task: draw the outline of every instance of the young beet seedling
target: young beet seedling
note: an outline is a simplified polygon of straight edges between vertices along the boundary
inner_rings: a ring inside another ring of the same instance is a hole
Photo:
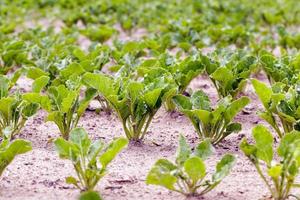
[[[78,122],[80,118],[83,114],[90,102],[94,97],[96,93],[95,89],[90,89],[86,90],[84,98],[80,100],[80,88],[76,89],[69,89],[63,85],[56,86],[58,87],[53,86],[49,87],[47,92],[51,103],[51,110],[47,111],[49,112],[48,116],[46,120],[49,121],[53,121],[58,127],[63,138],[65,139],[69,139],[69,134],[72,129],[77,127]]]
[[[74,128],[70,133],[70,137],[68,141],[63,138],[59,138],[54,141],[55,146],[61,158],[71,160],[77,175],[78,180],[74,177],[67,177],[66,182],[73,185],[82,191],[93,191],[93,190],[99,181],[106,173],[108,164],[112,161],[117,154],[127,145],[128,141],[124,138],[120,138],[113,141],[108,145],[105,145],[102,141],[98,140],[92,143],[88,136],[87,132],[82,128]]]
[[[214,109],[210,106],[210,102],[208,96],[202,91],[196,91],[191,97],[187,97],[183,95],[177,95],[173,97],[173,100],[178,107],[180,111],[186,115],[191,121],[201,140],[209,138],[213,144],[217,144],[233,132],[237,132],[241,130],[241,124],[232,122],[233,118],[248,104],[250,100],[246,97],[242,97],[234,101],[231,100],[231,97],[226,97],[220,100],[216,108]]]
[[[0,76],[0,138],[6,138],[13,139],[20,131],[24,126],[27,120],[35,114],[39,108],[39,104],[31,102],[31,101],[24,98],[25,97],[18,92],[14,93],[16,94],[9,95],[10,89],[14,84],[14,80],[10,80],[4,76]]]
[[[187,144],[186,139],[182,136],[180,136],[179,145],[178,149],[175,163],[172,162],[166,159],[159,159],[152,168],[148,174],[146,181],[147,184],[158,185],[167,188],[167,189],[181,193],[185,195],[192,195],[197,194],[202,195],[212,190],[221,182],[224,177],[228,175],[231,169],[235,162],[235,158],[233,155],[227,154],[219,161],[216,167],[216,170],[211,179],[205,180],[206,175],[207,177],[206,167],[204,161],[206,159],[213,153],[214,149],[209,140],[205,140],[199,144],[196,148],[194,153],[192,153],[191,147]]]
[[[270,84],[274,84],[278,82],[284,83],[288,85],[289,86],[293,85],[298,79],[298,76],[299,70],[297,66],[297,61],[293,62],[293,59],[285,54],[283,57],[277,58],[272,54],[266,51],[261,51],[260,54],[260,64],[267,76]]]
[[[90,87],[97,89],[109,103],[112,108],[114,109],[123,125],[123,128],[128,139],[138,141],[143,139],[154,116],[166,98],[174,90],[166,78],[157,79],[145,78],[145,80],[140,82],[126,79],[127,78],[113,79],[112,77],[101,74],[86,73],[83,77],[83,81]]]
[[[144,61],[137,69],[140,75],[145,75],[147,71],[151,70],[156,69],[157,72],[160,68],[161,72],[158,77],[158,78],[163,74],[164,74],[163,70],[171,74],[173,78],[178,89],[178,91],[175,91],[173,95],[166,99],[165,106],[168,111],[173,111],[176,107],[172,101],[172,97],[176,94],[183,94],[192,80],[204,71],[204,65],[201,63],[199,58],[194,56],[189,57],[182,60],[178,60],[174,57],[166,53],[160,56],[160,57],[156,59],[152,59]]]
[[[277,153],[279,157],[279,160],[275,160],[274,152],[273,147],[273,138],[272,134],[268,130],[268,129],[261,125],[254,127],[252,133],[253,137],[256,143],[254,144],[249,144],[245,138],[241,141],[240,148],[244,153],[254,165],[259,175],[262,179],[268,188],[272,196],[276,200],[283,200],[287,199],[292,196],[296,197],[291,194],[291,188],[300,186],[294,182],[299,173],[300,165],[300,132],[294,131],[283,136],[280,143],[279,147],[277,149]]]
[[[271,87],[268,87],[266,84],[255,79],[253,79],[252,84],[255,90],[255,91],[263,105],[265,109],[264,111],[259,113],[259,116],[271,125],[274,129],[280,138],[285,134],[290,132],[294,130],[300,131],[300,100],[299,102],[300,96],[300,85],[296,84],[290,87],[286,91],[286,85],[280,82],[276,83]]]
[[[256,58],[242,51],[237,51],[236,53],[226,52],[225,55],[216,55],[217,59],[215,61],[213,58],[202,55],[201,54],[202,62],[205,67],[206,72],[209,76],[217,91],[220,98],[227,97],[225,96],[231,95],[235,99],[240,92],[242,92],[247,83],[247,80],[255,66],[256,66]],[[220,56],[223,60],[220,61],[219,58]]]
[[[3,140],[0,144],[0,178],[3,173],[5,169],[13,160],[17,155],[26,153],[32,149],[30,142],[23,140],[17,139],[11,142],[8,140]]]

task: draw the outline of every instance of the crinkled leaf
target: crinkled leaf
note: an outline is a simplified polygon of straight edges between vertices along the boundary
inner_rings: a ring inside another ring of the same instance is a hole
[[[200,143],[196,148],[194,154],[199,157],[203,160],[205,160],[214,153],[215,150],[209,139],[206,139]]]

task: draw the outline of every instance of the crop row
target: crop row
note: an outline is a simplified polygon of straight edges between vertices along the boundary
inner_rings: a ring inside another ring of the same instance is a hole
[[[129,141],[138,142],[147,139],[148,129],[156,113],[163,107],[169,112],[178,111],[188,118],[199,138],[199,144],[192,150],[184,137],[180,136],[175,161],[159,158],[147,175],[146,183],[161,186],[184,195],[204,194],[212,190],[228,175],[236,160],[235,155],[226,154],[217,162],[215,171],[209,178],[204,161],[214,153],[214,146],[222,143],[227,136],[242,130],[242,125],[234,118],[251,100],[244,93],[245,84],[251,83],[263,106],[257,115],[271,126],[272,131],[261,125],[253,127],[252,134],[255,143],[251,144],[244,138],[240,144],[240,148],[255,168],[274,199],[283,200],[292,197],[300,199],[290,191],[300,186],[296,181],[300,166],[300,88],[299,84],[300,60],[300,36],[297,31],[300,21],[300,3],[296,0],[275,1],[271,0],[210,1],[186,0],[100,0],[96,1],[74,0],[2,0],[0,6],[0,176],[16,156],[32,150],[30,142],[20,138],[20,133],[29,118],[33,118],[40,109],[47,113],[45,121],[53,122],[59,130],[59,136],[53,142],[60,157],[71,161],[77,177],[66,177],[66,183],[72,184],[82,192],[80,199],[101,199],[100,195],[94,191],[97,184],[106,173],[110,163],[122,149],[126,148]],[[85,130],[77,126],[92,100],[99,101],[100,107],[97,111],[114,113],[122,124],[125,137],[115,139],[107,144],[99,140],[93,142]],[[201,75],[209,78],[218,95],[217,104],[212,103],[207,94],[201,90],[193,91],[188,87],[192,80]],[[32,80],[30,91],[24,91],[16,85],[20,77]],[[250,78],[261,72],[266,74],[269,84]],[[131,38],[123,39],[122,34]],[[144,31],[141,35],[134,33]]]
[[[51,71],[43,70],[36,66],[27,66],[32,60],[26,59],[25,64],[11,75],[1,75],[0,102],[0,124],[2,172],[15,156],[31,150],[30,142],[16,138],[28,119],[36,114],[39,109],[45,110],[48,114],[45,121],[52,121],[57,125],[61,136],[54,141],[55,146],[61,158],[72,160],[77,177],[67,177],[66,182],[75,185],[79,190],[91,192],[107,170],[107,166],[112,160],[127,144],[128,140],[135,141],[141,141],[147,133],[148,128],[157,111],[163,106],[170,111],[176,109],[190,119],[201,142],[193,152],[186,142],[184,136],[180,138],[175,164],[165,158],[157,161],[147,176],[147,183],[164,186],[168,189],[179,192],[186,195],[195,193],[204,194],[216,187],[229,172],[235,161],[235,155],[226,154],[216,166],[216,170],[211,179],[205,180],[206,174],[204,160],[213,153],[213,146],[221,142],[229,135],[242,129],[241,123],[233,122],[235,116],[249,103],[250,99],[241,95],[249,77],[260,69],[264,70],[268,77],[272,87],[255,79],[251,79],[252,84],[264,107],[263,111],[257,114],[263,119],[274,129],[281,141],[277,151],[282,160],[275,161],[273,146],[273,136],[266,128],[260,125],[253,129],[253,137],[257,144],[251,145],[244,139],[241,144],[241,149],[254,165],[275,199],[285,199],[291,196],[291,188],[298,186],[294,182],[300,166],[298,148],[300,148],[299,119],[298,109],[299,105],[298,73],[299,58],[295,56],[278,58],[267,52],[263,51],[258,55],[253,55],[244,51],[218,52],[208,55],[204,55],[199,52],[185,58],[179,58],[165,54],[141,61],[140,65],[134,66],[123,65],[114,75],[106,74],[86,67],[85,62],[93,62],[90,56],[93,52],[87,54],[75,48],[67,66],[53,75]],[[98,99],[103,111],[112,110],[117,115],[123,126],[124,133],[127,138],[120,138],[107,145],[99,141],[92,142],[84,129],[76,127],[92,99]],[[210,79],[219,95],[219,99],[216,105],[212,105],[207,95],[201,90],[188,92],[187,87],[193,79],[202,74],[206,74]],[[33,80],[31,92],[23,93],[14,87],[18,79],[22,74]],[[103,55],[96,50],[103,50],[102,45],[95,49],[97,57]],[[84,193],[84,195],[97,195],[94,193]],[[9,61],[15,64],[14,56]],[[259,166],[264,162],[264,167]]]

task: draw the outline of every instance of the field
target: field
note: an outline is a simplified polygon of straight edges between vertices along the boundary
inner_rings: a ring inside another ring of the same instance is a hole
[[[201,0],[99,0],[95,1],[77,0],[0,0],[0,200],[38,199],[89,200],[108,199],[140,200],[202,199],[209,200],[300,199],[298,176],[300,165],[300,53],[300,2],[296,0],[239,0],[233,1]]]

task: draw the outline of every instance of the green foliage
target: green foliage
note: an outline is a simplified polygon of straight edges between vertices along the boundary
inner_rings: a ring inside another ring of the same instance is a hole
[[[182,60],[179,60],[172,56],[168,54],[163,54],[157,59],[146,60],[139,66],[137,70],[140,75],[143,75],[152,70],[160,70],[162,74],[167,72],[171,74],[178,88],[176,93],[183,94],[186,90],[191,81],[199,75],[204,71],[204,65],[201,63],[199,57],[195,56],[188,57]],[[169,97],[166,101],[166,107],[168,111],[174,110],[175,106],[172,101],[172,96],[175,95],[175,91],[174,94],[169,96]],[[166,72],[163,71],[162,68],[166,70]]]
[[[266,84],[255,79],[253,79],[252,82],[255,91],[263,105],[266,110],[259,112],[259,116],[271,125],[277,133],[280,138],[286,133],[290,132],[293,130],[300,130],[299,122],[300,118],[299,112],[300,110],[300,99],[299,86],[300,85],[296,84],[288,88],[285,84],[281,83],[275,83],[272,87],[268,87]]]
[[[263,52],[260,52],[260,63],[263,69],[266,73],[271,84],[274,84],[278,82],[284,83],[288,85],[289,86],[293,84],[298,80],[299,80],[299,62],[300,56],[295,56],[291,57],[286,55],[279,58],[277,58],[273,55],[272,54],[265,51],[261,51]]]
[[[92,26],[90,26],[85,29],[82,31],[81,31],[83,35],[87,36],[89,38],[93,41],[105,42],[107,40],[112,36],[115,31],[114,29],[109,26],[108,26],[103,25],[98,27]]]
[[[197,133],[201,140],[209,138],[213,144],[217,144],[229,135],[234,132],[238,132],[242,129],[241,124],[232,122],[234,118],[250,101],[248,97],[242,97],[239,99],[233,101],[230,97],[226,97],[220,100],[215,108],[211,107],[209,98],[202,90],[193,93],[191,97],[187,97],[183,95],[177,95],[173,97],[173,100],[177,106],[179,110],[189,118],[193,125]]]
[[[175,164],[167,159],[159,159],[154,165],[148,174],[146,180],[146,184],[158,185],[166,188],[170,190],[178,192],[186,195],[199,193],[198,194],[202,195],[212,190],[229,174],[231,169],[235,162],[235,158],[233,155],[227,154],[217,163],[215,172],[213,174],[210,179],[206,179],[207,174],[206,167],[204,161],[213,153],[214,149],[209,140],[205,140],[201,142],[195,149],[193,154],[191,148],[187,143],[186,140],[183,136],[180,136],[179,145],[177,152]]]
[[[165,76],[160,79],[155,79],[149,73],[145,80],[140,82],[126,79],[113,79],[112,77],[101,74],[86,73],[83,77],[83,80],[88,86],[98,90],[101,95],[106,99],[117,114],[123,126],[127,138],[133,140],[142,140],[154,116],[165,100],[168,95],[174,91],[173,86]]]
[[[21,66],[24,64],[29,63],[29,61],[27,57],[27,53],[25,47],[25,42],[23,41],[19,41],[11,40],[13,41],[3,42],[3,44],[0,44],[0,74],[5,74],[14,67],[17,66]]]
[[[3,173],[5,169],[13,160],[17,155],[23,154],[31,150],[32,149],[31,144],[30,142],[24,140],[18,139],[15,140],[11,142],[8,140],[3,140],[0,144],[0,178]]]
[[[268,129],[261,125],[254,127],[252,133],[255,143],[256,144],[249,144],[245,138],[242,141],[240,145],[241,149],[255,167],[259,175],[262,179],[268,188],[272,196],[276,200],[282,200],[287,199],[292,196],[291,193],[292,188],[299,187],[299,184],[295,183],[297,175],[298,175],[300,166],[299,160],[300,156],[299,152],[300,148],[300,132],[295,131],[285,134],[281,140],[276,152],[273,148],[273,138],[272,134],[268,130]]]
[[[14,77],[10,80],[4,76],[0,76],[0,84],[1,82],[0,89],[0,138],[6,138],[11,139],[15,137],[21,130],[24,126],[27,120],[35,114],[38,110],[40,106],[38,103],[33,102],[29,99],[24,98],[24,96],[18,92],[14,94],[9,94],[9,90],[13,85],[16,80]]]
[[[70,133],[70,137],[68,141],[62,138],[59,138],[54,141],[55,146],[58,153],[61,158],[70,160],[73,165],[77,175],[77,178],[71,176],[66,178],[66,182],[73,185],[82,191],[93,191],[95,187],[101,178],[106,174],[108,165],[123,148],[127,145],[128,141],[124,138],[120,138],[116,139],[107,145],[99,140],[92,142],[89,138],[87,132],[82,128],[74,128]],[[91,198],[91,195],[95,197],[95,194],[88,193],[90,194],[84,194],[85,198]]]
[[[230,52],[215,52],[217,55],[209,57],[207,56],[201,55],[202,62],[205,67],[206,72],[213,83],[217,91],[220,98],[230,95],[235,99],[239,93],[242,92],[247,82],[248,77],[253,70],[255,66],[256,62],[256,58],[248,53],[243,51],[238,51],[233,53],[229,51]]]
[[[96,192],[92,191],[87,191],[89,192],[85,192],[81,194],[79,200],[102,200],[101,196]]]
[[[78,87],[71,89],[63,85],[53,86],[49,87],[47,92],[48,96],[48,101],[50,101],[50,108],[46,109],[48,111],[48,115],[46,119],[47,121],[51,121],[55,123],[59,129],[61,134],[64,139],[69,139],[69,134],[72,129],[76,128],[80,118],[84,113],[90,102],[95,96],[96,92],[94,89],[90,89],[86,90],[83,98],[80,98],[80,87]]]

